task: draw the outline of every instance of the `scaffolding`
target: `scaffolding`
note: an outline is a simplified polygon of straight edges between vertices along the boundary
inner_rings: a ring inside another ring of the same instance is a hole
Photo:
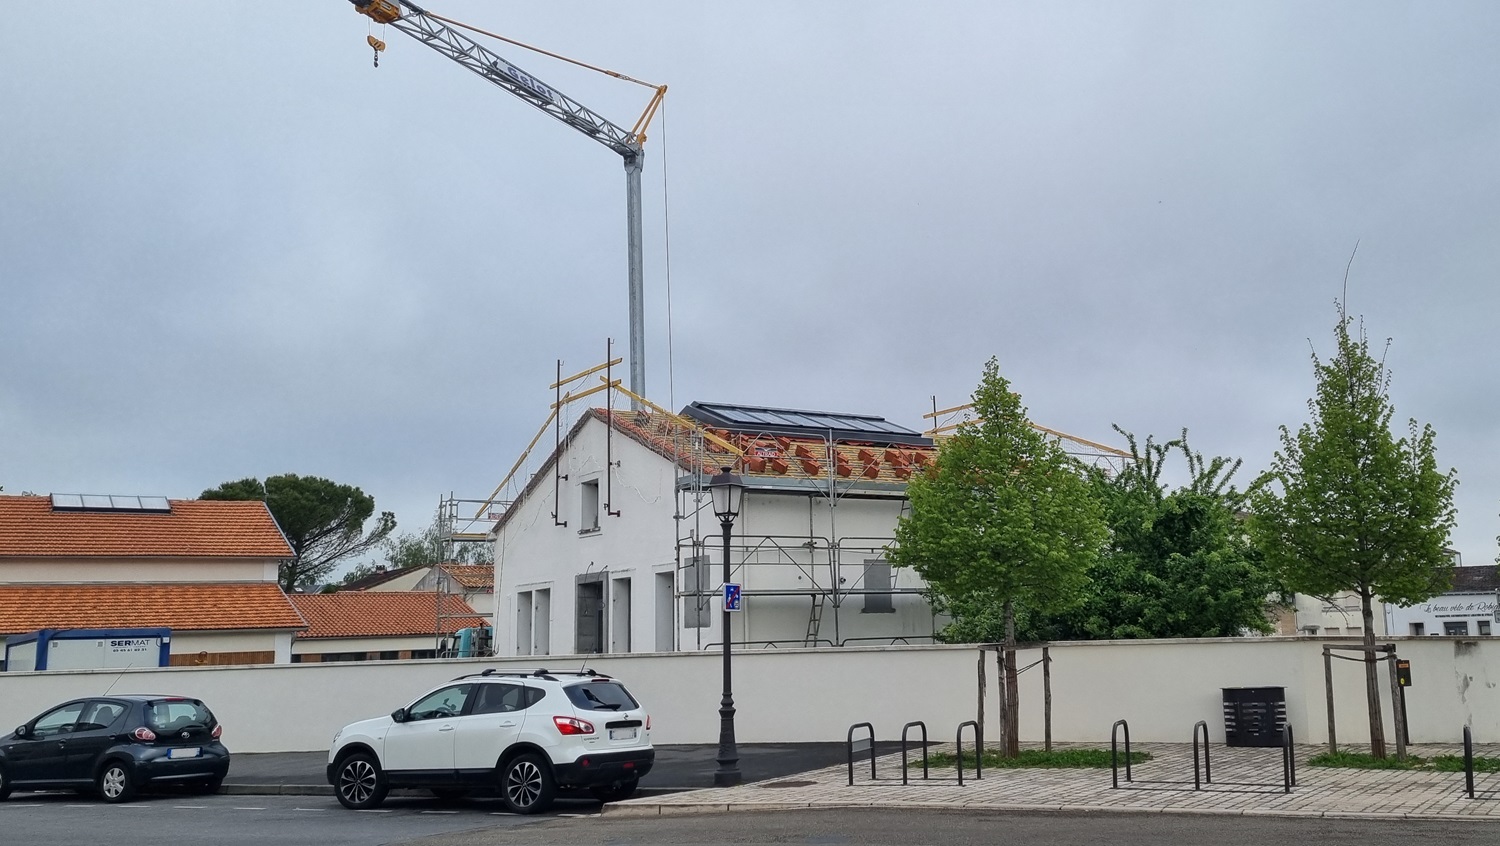
[[[894,536],[840,536],[839,505],[849,499],[885,499],[905,513],[905,481],[932,464],[940,441],[969,419],[970,405],[939,409],[923,415],[932,427],[913,436],[932,440],[922,444],[839,438],[831,428],[820,438],[780,431],[716,428],[659,406],[625,388],[612,375],[620,361],[607,346],[604,363],[564,377],[559,360],[549,415],[489,498],[482,500],[444,500],[443,536],[451,541],[494,539],[494,527],[514,501],[543,484],[553,485],[553,525],[568,526],[557,504],[562,483],[569,478],[560,458],[575,425],[591,414],[606,424],[601,514],[620,516],[612,493],[618,463],[613,458],[613,438],[622,433],[674,463],[676,470],[674,521],[673,631],[677,650],[716,648],[723,642],[705,642],[708,624],[687,625],[687,614],[707,614],[717,591],[708,561],[722,556],[723,542],[707,489],[708,480],[725,466],[742,475],[749,491],[805,497],[809,509],[807,534],[753,534],[736,527],[730,541],[731,577],[743,583],[757,581],[746,576],[761,568],[777,568],[798,578],[798,586],[758,588],[748,583],[741,594],[752,605],[757,598],[806,600],[806,626],[783,637],[748,639],[748,615],[740,615],[741,637],[732,641],[740,647],[833,646],[932,642],[940,625],[930,606],[924,632],[867,637],[846,636],[843,616],[850,598],[883,597],[893,606],[899,596],[925,595],[923,587],[896,587],[896,578],[881,570],[885,584],[871,584],[872,562],[882,563]],[[1117,474],[1132,457],[1127,452],[1032,423],[1081,463]],[[552,458],[531,474],[521,472],[549,427],[555,434]],[[604,407],[587,407],[574,419],[574,404],[602,393]],[[632,407],[615,409],[616,395]],[[824,509],[823,532],[818,527],[819,508]],[[551,464],[551,478],[537,478]]]

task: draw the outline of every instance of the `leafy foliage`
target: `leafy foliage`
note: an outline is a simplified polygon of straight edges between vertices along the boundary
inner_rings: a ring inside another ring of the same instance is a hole
[[[396,528],[395,516],[383,511],[369,534],[363,534],[364,525],[374,512],[374,500],[357,487],[339,484],[324,478],[285,474],[266,478],[264,483],[254,478],[232,481],[203,492],[199,498],[209,500],[264,500],[293,549],[294,557],[280,565],[279,580],[283,589],[288,591],[317,584],[336,568],[340,561],[365,552],[381,543]]]
[[[1407,436],[1396,439],[1391,430],[1390,376],[1384,364],[1372,357],[1363,327],[1352,333],[1353,320],[1341,308],[1335,329],[1336,353],[1330,361],[1312,355],[1317,388],[1308,405],[1312,419],[1294,434],[1282,426],[1280,447],[1251,500],[1253,507],[1248,527],[1267,562],[1293,590],[1321,598],[1349,590],[1360,596],[1366,652],[1374,647],[1372,599],[1378,595],[1386,601],[1408,606],[1442,592],[1452,585],[1452,562],[1444,550],[1456,518],[1452,501],[1456,473],[1437,471],[1434,430],[1409,419]],[[1384,757],[1384,739],[1374,661],[1366,660],[1366,680],[1372,755]]]
[[[1024,407],[991,358],[972,399],[977,420],[962,423],[956,435],[941,444],[933,468],[912,478],[907,490],[910,511],[899,520],[889,557],[894,565],[912,567],[926,580],[934,606],[953,617],[944,639],[966,638],[998,620],[1003,628],[1007,652],[1006,686],[1011,717],[1006,721],[1006,752],[1017,752],[1014,650],[1016,608],[1035,613],[1055,613],[1077,602],[1087,581],[1087,571],[1105,540],[1107,530],[1081,469],[1054,441],[1029,425]]]
[[[1238,517],[1246,496],[1230,483],[1241,462],[1219,457],[1208,460],[1188,446],[1186,429],[1178,439],[1158,444],[1148,435],[1143,448],[1132,434],[1115,427],[1128,443],[1134,460],[1113,476],[1096,469],[1090,477],[1094,493],[1103,504],[1111,540],[1090,572],[1091,582],[1080,607],[1059,616],[1030,618],[1023,629],[1028,639],[1093,639],[1231,637],[1249,631],[1270,632],[1267,597],[1280,598],[1282,590],[1248,537]],[[1169,455],[1181,454],[1190,474],[1189,484],[1169,492],[1159,479]]]

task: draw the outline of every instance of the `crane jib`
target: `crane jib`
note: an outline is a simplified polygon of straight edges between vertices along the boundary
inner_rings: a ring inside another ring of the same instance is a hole
[[[551,104],[557,104],[558,99],[555,92],[536,78],[503,60],[496,58],[489,62],[490,69],[498,73],[527,92]]]

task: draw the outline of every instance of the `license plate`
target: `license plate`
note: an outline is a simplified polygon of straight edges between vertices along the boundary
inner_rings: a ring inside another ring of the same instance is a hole
[[[174,759],[195,758],[200,756],[201,752],[201,747],[174,747],[169,750],[168,757]]]
[[[609,729],[609,739],[613,741],[620,740],[632,740],[636,738],[637,734],[637,729],[633,727],[627,728]]]

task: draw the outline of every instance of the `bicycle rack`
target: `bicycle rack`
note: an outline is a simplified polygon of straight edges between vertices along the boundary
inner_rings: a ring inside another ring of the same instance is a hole
[[[911,728],[918,727],[921,731],[923,774],[924,781],[929,779],[928,738],[927,731],[924,721],[912,721],[903,726],[901,740],[901,753],[902,785],[908,784],[908,767],[907,754],[908,733]]]
[[[1121,719],[1114,723],[1111,730],[1111,753],[1112,789],[1119,789],[1118,768],[1118,730],[1124,728],[1125,750],[1125,759],[1126,783],[1132,782],[1130,743],[1130,735],[1127,720]]]
[[[1210,753],[1210,743],[1208,733],[1208,727],[1206,721],[1200,721],[1195,724],[1193,734],[1194,770],[1194,790],[1200,790],[1202,783],[1212,783]],[[1199,745],[1200,728],[1201,728],[1203,759],[1202,778],[1200,781],[1199,764]]]
[[[867,721],[852,725],[849,729],[846,738],[846,747],[848,759],[848,785],[852,786],[854,782],[854,761],[856,752],[868,749],[872,781],[877,779],[876,772],[875,735],[873,725]],[[862,728],[868,730],[868,736],[857,740],[854,738],[855,731]]]
[[[1293,730],[1289,722],[1284,727],[1283,747],[1284,793],[1290,793],[1292,787],[1296,785],[1295,756],[1293,745]]]
[[[964,768],[962,760],[962,738],[965,727],[972,727],[974,736],[975,756],[975,780],[982,780],[982,748],[980,728],[977,722],[971,720],[959,724],[956,737],[956,743],[958,786],[964,786]]]

